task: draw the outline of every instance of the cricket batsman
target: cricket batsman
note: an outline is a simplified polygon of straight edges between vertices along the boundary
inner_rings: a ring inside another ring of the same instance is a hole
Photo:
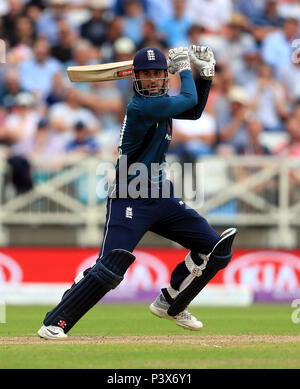
[[[169,50],[168,60],[162,51],[154,47],[143,48],[136,53],[133,63],[133,75],[134,95],[127,109],[120,135],[119,156],[116,168],[116,179],[108,195],[106,221],[101,249],[99,256],[95,264],[78,275],[70,289],[66,291],[58,305],[45,315],[42,327],[38,331],[39,336],[46,339],[61,340],[66,338],[69,331],[105,294],[119,285],[128,269],[135,259],[133,251],[145,233],[151,231],[177,243],[189,250],[187,256],[176,266],[171,275],[170,284],[161,289],[161,293],[150,306],[150,311],[156,316],[174,321],[178,325],[186,329],[197,331],[203,327],[202,323],[188,311],[188,305],[220,270],[226,267],[232,256],[232,244],[237,232],[237,228],[229,228],[220,235],[212,228],[204,218],[174,195],[172,184],[167,180],[162,169],[153,169],[153,166],[162,166],[172,137],[172,118],[196,120],[201,116],[206,104],[214,74],[215,60],[211,48],[203,46],[193,46],[189,48],[180,47]],[[168,96],[169,82],[168,72],[174,74],[178,71],[181,79],[181,90],[177,96]],[[138,197],[133,190],[137,182],[137,165],[143,167],[144,177],[138,180]],[[191,62],[199,73],[200,79],[196,85],[191,72]],[[169,185],[169,194],[165,197],[163,187]]]

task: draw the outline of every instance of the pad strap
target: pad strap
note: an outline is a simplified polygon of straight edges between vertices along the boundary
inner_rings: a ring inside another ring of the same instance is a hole
[[[195,264],[191,256],[191,252],[189,252],[185,259],[185,264],[187,268],[192,275],[196,277],[198,277],[202,275],[203,271],[206,267],[209,259],[205,254],[198,254],[199,258],[201,258],[203,261],[204,262],[200,265]]]

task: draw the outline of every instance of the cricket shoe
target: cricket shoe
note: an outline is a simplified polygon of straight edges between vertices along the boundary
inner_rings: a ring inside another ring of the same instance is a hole
[[[175,321],[176,324],[186,329],[194,331],[198,331],[202,329],[203,325],[201,321],[200,321],[194,316],[186,309],[181,312],[175,316],[170,316],[167,312],[170,305],[166,300],[162,293],[160,294],[153,303],[149,307],[151,313],[152,313],[160,318],[163,318]]]
[[[63,329],[57,326],[50,325],[48,326],[43,325],[38,331],[38,335],[42,338],[49,340],[65,340],[68,336],[68,335],[64,333]]]

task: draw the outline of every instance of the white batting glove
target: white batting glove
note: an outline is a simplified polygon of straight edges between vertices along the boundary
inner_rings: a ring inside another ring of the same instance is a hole
[[[216,63],[213,52],[211,48],[206,46],[200,46],[192,45],[189,51],[190,60],[200,72],[200,76],[205,79],[210,80],[212,79],[215,74],[215,65]]]
[[[177,47],[179,48],[170,49],[169,52],[168,61],[167,59],[168,67],[168,72],[174,75],[177,71],[180,72],[184,70],[191,70],[190,59],[189,55],[188,48],[184,47]]]

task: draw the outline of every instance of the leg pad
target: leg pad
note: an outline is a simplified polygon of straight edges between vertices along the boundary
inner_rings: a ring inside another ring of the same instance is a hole
[[[168,310],[168,314],[172,316],[176,316],[186,308],[190,303],[216,274],[220,270],[227,266],[232,256],[232,246],[234,238],[237,233],[237,229],[228,229],[221,235],[220,240],[213,249],[211,253],[207,255],[206,260],[203,256],[203,265],[194,267],[195,271],[194,272],[195,275],[192,280],[176,297],[173,301]]]
[[[110,290],[116,288],[123,279],[124,274],[135,258],[131,253],[124,250],[113,250],[105,256],[97,260],[96,264],[92,267],[88,274],[70,289],[63,297],[59,304],[51,311],[47,314],[44,320],[44,325],[52,325],[61,326],[66,334],[85,313],[89,310]]]

